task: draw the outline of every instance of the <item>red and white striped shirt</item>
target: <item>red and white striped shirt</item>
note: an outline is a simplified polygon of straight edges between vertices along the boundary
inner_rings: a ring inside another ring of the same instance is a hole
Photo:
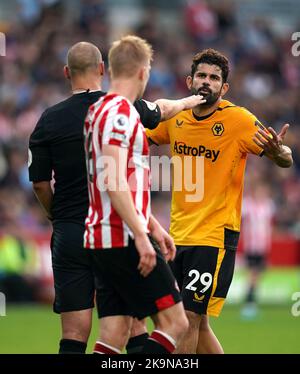
[[[272,232],[273,220],[275,212],[275,207],[273,201],[267,197],[265,199],[257,200],[249,196],[244,198],[242,215],[243,217],[243,227],[242,225],[243,235],[244,251],[248,254],[255,254],[264,255],[271,249]]]
[[[129,235],[134,236],[126,224],[120,217],[113,207],[103,180],[116,172],[116,168],[112,162],[102,155],[102,145],[111,145],[128,148],[127,171],[127,179],[132,195],[136,211],[147,233],[150,214],[150,181],[149,158],[149,148],[144,128],[141,123],[139,114],[131,103],[124,97],[114,94],[108,94],[100,99],[89,108],[84,127],[85,149],[87,165],[89,197],[90,204],[88,214],[85,223],[84,248],[96,249],[128,246]]]

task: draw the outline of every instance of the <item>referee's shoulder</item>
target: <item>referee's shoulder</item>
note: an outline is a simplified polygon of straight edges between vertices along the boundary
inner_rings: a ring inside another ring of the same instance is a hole
[[[36,134],[38,132],[43,131],[41,132],[47,131],[47,133],[51,127],[52,129],[52,124],[54,124],[62,118],[66,113],[67,108],[69,107],[70,97],[66,99],[45,109],[44,110],[36,124],[32,134]]]
[[[47,108],[43,111],[38,122],[36,126],[38,128],[43,128],[46,126],[49,130],[49,125],[53,123],[54,125],[57,121],[61,121],[61,119],[65,117],[67,112],[68,112],[68,109],[72,107],[72,102],[71,97],[68,98]]]
[[[72,105],[72,96],[64,100],[49,107],[45,109],[43,113],[42,112],[42,116],[46,116],[61,112],[62,111],[66,110],[68,107]]]

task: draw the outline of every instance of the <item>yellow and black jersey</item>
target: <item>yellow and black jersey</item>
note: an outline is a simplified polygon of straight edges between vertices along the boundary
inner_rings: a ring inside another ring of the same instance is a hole
[[[262,153],[262,149],[254,143],[253,138],[261,124],[254,115],[244,108],[236,106],[228,101],[222,100],[217,110],[208,116],[196,117],[191,110],[183,111],[168,121],[161,122],[155,130],[146,130],[147,135],[154,144],[170,144],[173,164],[172,183],[172,200],[170,232],[177,245],[193,246],[198,245],[204,245],[224,248],[225,232],[240,232],[241,205],[247,153],[258,154]]]

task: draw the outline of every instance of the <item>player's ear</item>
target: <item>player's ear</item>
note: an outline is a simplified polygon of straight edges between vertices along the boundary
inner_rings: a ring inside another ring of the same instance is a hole
[[[101,76],[104,76],[105,72],[105,68],[104,63],[103,61],[99,63],[99,71]]]
[[[66,65],[64,67],[64,74],[65,78],[70,80],[71,78],[69,67]]]
[[[146,69],[147,68],[143,67],[139,69],[138,75],[138,79],[140,80],[144,80],[145,78],[146,73]]]
[[[193,80],[191,76],[187,76],[186,80],[186,84],[189,90],[191,90],[192,86],[192,82]]]
[[[222,97],[226,94],[229,89],[229,82],[228,84],[227,82],[223,84],[221,91],[221,95]]]

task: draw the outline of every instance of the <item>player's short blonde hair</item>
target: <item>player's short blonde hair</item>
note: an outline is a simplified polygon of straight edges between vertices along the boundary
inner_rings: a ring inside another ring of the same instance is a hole
[[[131,35],[129,35],[121,38],[113,43],[108,55],[109,67],[110,72],[112,77],[115,78],[122,76],[127,77],[131,77],[136,74],[139,68],[144,64],[148,64],[152,60],[153,54],[153,50],[150,44],[145,40],[139,37]]]

